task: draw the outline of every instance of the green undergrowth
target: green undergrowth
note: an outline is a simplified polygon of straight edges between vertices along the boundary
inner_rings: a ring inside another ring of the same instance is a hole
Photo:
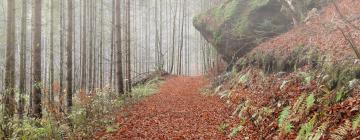
[[[217,21],[218,22],[222,23],[223,22],[230,19],[237,11],[236,11],[240,2],[242,1],[240,0],[232,0],[228,2],[224,5],[222,5],[213,9],[212,10],[212,15]]]
[[[158,85],[161,84],[162,81],[158,77],[142,85],[137,86],[132,89],[131,97],[134,99],[140,99],[144,97],[150,96],[154,94],[158,91]]]
[[[235,89],[246,89],[257,96],[266,96],[271,95],[269,104],[258,106],[253,96],[248,97],[244,97],[234,103],[237,105],[233,115],[246,120],[259,127],[263,125],[270,125],[263,122],[266,120],[271,120],[277,124],[277,131],[272,132],[273,134],[263,134],[259,136],[263,138],[268,135],[274,135],[287,140],[288,136],[297,136],[297,140],[318,140],[326,136],[333,139],[342,138],[349,136],[353,136],[360,135],[358,129],[360,125],[360,114],[356,115],[352,115],[342,118],[332,118],[327,110],[331,109],[335,106],[339,106],[348,113],[351,112],[351,108],[356,109],[351,106],[342,106],[345,101],[349,102],[354,99],[348,97],[359,97],[353,91],[360,88],[360,65],[356,63],[356,59],[347,59],[335,61],[331,56],[323,55],[316,50],[300,45],[289,53],[282,55],[274,53],[257,52],[250,54],[238,60],[232,71],[214,80],[224,79],[208,89],[213,91],[226,101],[227,104],[232,105],[234,100],[230,97],[240,93]],[[328,124],[335,122],[347,122],[336,126]],[[292,87],[290,91],[287,91],[290,86],[298,86],[296,88],[304,90],[296,90]],[[266,130],[258,129],[259,133]],[[246,129],[246,124],[244,124],[242,129]],[[274,90],[274,87],[278,87],[278,90]],[[262,89],[259,91],[252,89]],[[328,131],[330,127],[332,131]],[[238,130],[234,127],[233,130]]]
[[[115,91],[110,90],[110,88],[105,88],[101,90],[97,90],[96,93],[90,95],[79,92],[74,99],[74,105],[71,114],[67,115],[60,112],[49,112],[46,110],[42,111],[44,115],[43,119],[38,120],[26,117],[20,122],[17,116],[15,118],[10,124],[3,124],[2,115],[3,117],[1,106],[0,109],[0,121],[2,130],[6,127],[11,128],[13,133],[10,139],[34,140],[43,139],[52,139],[56,140],[69,139],[93,139],[98,131],[103,128],[108,133],[116,132],[121,126],[116,122],[117,112],[127,105],[154,94],[157,92],[159,84],[161,84],[161,79],[157,77],[145,83],[145,84],[134,87],[131,94],[118,96]],[[0,130],[0,139],[4,139],[4,133]]]
[[[319,84],[323,85],[330,91],[337,91],[338,95],[338,101],[343,100],[343,94],[349,93],[353,87],[351,87],[351,81],[356,82],[352,80],[360,79],[360,65],[355,63],[354,64],[354,59],[339,61],[330,61],[334,59],[328,56],[323,56],[319,55],[318,51],[303,46],[299,46],[291,52],[285,56],[281,56],[271,53],[266,53],[260,52],[251,54],[246,57],[240,59],[234,68],[238,71],[250,67],[258,68],[267,74],[275,74],[281,72],[296,73],[303,83],[305,85],[311,84],[312,81],[316,79]],[[308,67],[306,71],[301,71],[305,66]],[[316,77],[321,77],[317,79]]]

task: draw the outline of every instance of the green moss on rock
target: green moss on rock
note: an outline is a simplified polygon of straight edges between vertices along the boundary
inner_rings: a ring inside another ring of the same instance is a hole
[[[281,4],[276,0],[228,0],[223,4],[208,11],[194,18],[194,25],[211,44],[216,47],[218,52],[223,56],[224,60],[230,63],[234,58],[237,59],[245,54],[260,43],[262,43],[266,38],[270,38],[286,31],[292,26],[291,24],[292,20],[287,18],[286,16],[281,13]]]

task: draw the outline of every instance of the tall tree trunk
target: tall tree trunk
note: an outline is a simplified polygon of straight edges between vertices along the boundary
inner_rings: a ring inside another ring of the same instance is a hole
[[[146,44],[145,49],[145,56],[146,62],[145,60],[146,65],[145,63],[145,68],[146,72],[149,72],[149,68],[150,54],[149,38],[149,27],[150,23],[148,22],[150,18],[150,12],[144,12],[145,14],[145,18],[146,16],[145,20],[146,24],[145,22],[145,46]],[[146,4],[144,4],[148,7],[146,7],[146,11],[149,11],[150,7],[149,9],[150,6],[148,1],[145,1]]]
[[[76,74],[76,69],[77,65],[76,56],[76,49],[77,51],[76,46],[76,20],[75,16],[76,18],[76,11],[74,5],[77,3],[73,2],[73,8],[74,8],[73,12],[72,17],[73,35],[72,44],[73,42],[72,56],[73,54],[72,61],[73,59],[72,68],[72,73],[73,71],[72,75],[73,79],[72,78],[73,83],[72,86],[73,91],[72,92],[76,91],[76,77],[77,79]]]
[[[160,65],[159,70],[163,70],[164,68],[164,62],[163,47],[163,19],[162,15],[163,9],[162,11],[163,7],[163,2],[164,1],[160,0],[160,8],[159,13],[158,13],[160,18],[159,37],[159,42],[158,40],[159,46],[159,61]]]
[[[156,60],[155,61],[155,65],[156,69],[159,69],[159,42],[158,44],[159,40],[159,36],[158,33],[159,35],[158,28],[158,0],[155,0],[155,8],[154,12],[155,32],[155,56]]]
[[[7,3],[8,8],[7,17],[7,30],[6,28],[7,36],[6,56],[5,77],[5,88],[4,103],[5,107],[3,119],[5,124],[6,124],[5,131],[5,137],[8,138],[11,134],[10,123],[14,115],[15,111],[15,103],[16,105],[15,98],[15,47],[16,49],[15,40],[15,1],[13,0],[8,0]]]
[[[30,61],[31,65],[30,66],[30,73],[31,73],[29,85],[30,91],[29,97],[29,101],[28,116],[32,116],[33,102],[33,93],[32,95],[34,87],[32,86],[34,85],[33,76],[32,74],[34,73],[33,68],[33,57],[32,55],[33,49],[34,48],[31,43],[30,48],[31,54]],[[33,31],[31,31],[31,40],[33,40]]]
[[[32,113],[32,117],[37,118],[42,118],[42,106],[41,102],[42,94],[42,90],[43,84],[42,86],[41,71],[41,48],[42,50],[41,43],[41,33],[42,27],[41,23],[42,19],[42,12],[41,14],[42,8],[42,0],[33,0],[33,11],[32,15],[33,15],[32,21],[33,31],[33,39],[32,44],[33,48],[32,61],[33,75],[32,73],[33,79],[32,77],[33,83],[33,89],[32,94],[33,98],[33,103],[32,108],[33,106]]]
[[[115,0],[112,0],[112,19],[111,24],[112,22],[111,27],[111,43],[110,58],[111,56],[110,61],[110,68],[109,79],[109,83],[108,83],[111,88],[113,87],[113,73],[114,67],[113,69],[114,63],[114,49],[115,45],[114,43],[115,35],[114,30],[116,29],[115,24]]]
[[[49,103],[52,104],[54,100],[54,92],[53,88],[54,80],[54,9],[54,0],[51,0],[51,19],[50,24],[51,28],[50,35],[50,78],[49,88],[50,90],[49,95],[50,95],[49,99]]]
[[[87,72],[86,70],[87,62],[87,12],[88,0],[84,0],[83,17],[82,36],[82,54],[82,64],[81,69],[82,73],[81,78],[81,85],[80,87],[82,91],[86,91]]]
[[[178,8],[177,3],[179,2],[175,1],[175,9],[173,21],[173,30],[172,34],[173,32],[172,39],[172,49],[171,54],[172,52],[171,58],[171,62],[170,73],[173,73],[174,66],[175,60],[175,43],[176,31],[176,27],[177,11]]]
[[[64,27],[64,0],[60,0],[60,76],[59,74],[60,83],[59,90],[60,88],[59,95],[59,103],[60,101],[59,110],[61,112],[63,112],[63,108],[64,94],[63,89],[64,91],[64,73],[63,75],[64,67],[64,35],[63,31]]]
[[[121,35],[121,0],[117,0],[116,3],[116,38],[117,56],[117,72],[118,90],[118,94],[120,95],[124,94],[123,76],[122,67],[122,56]]]
[[[126,62],[127,66],[126,65],[127,69],[127,92],[130,93],[131,91],[131,46],[130,48],[131,44],[131,18],[130,13],[131,7],[130,9],[131,3],[130,5],[130,0],[127,0],[127,11],[126,9],[127,13],[127,64]]]
[[[187,39],[186,37],[187,41],[187,64],[186,62],[187,66],[187,75],[189,76],[191,71],[190,66],[191,64],[190,59],[191,55],[190,48],[190,25],[191,21],[190,20],[190,10],[187,5],[186,9],[187,13],[186,17],[187,17]]]
[[[20,47],[21,45],[20,54],[20,71],[19,90],[19,105],[18,109],[19,117],[22,121],[23,118],[25,102],[24,95],[26,92],[26,61],[27,49],[26,51],[27,46],[26,42],[27,32],[27,20],[27,0],[22,0],[22,8],[21,27],[21,42]]]
[[[179,51],[180,53],[179,57],[180,63],[179,61],[180,67],[180,71],[179,75],[183,74],[184,73],[183,69],[184,65],[183,62],[184,62],[183,60],[184,56],[183,52],[184,53],[185,37],[185,28],[186,12],[185,14],[186,10],[185,9],[187,5],[186,6],[187,2],[188,1],[184,0],[183,3],[183,14],[181,28],[182,28],[181,31],[181,46]]]
[[[76,77],[77,80],[75,80],[77,84],[77,88],[79,89],[79,92],[82,92],[81,84],[81,80],[82,72],[81,74],[82,66],[82,53],[83,47],[82,40],[83,36],[82,32],[83,20],[83,11],[84,5],[82,0],[80,0],[79,11],[79,29],[78,27],[79,31],[79,50],[80,48],[78,56],[80,58],[75,58],[73,59],[78,59],[79,63],[78,67],[77,71],[78,70],[76,75],[73,76]],[[76,26],[75,29],[74,33],[76,34]]]
[[[170,57],[170,52],[169,54],[170,47],[169,43],[170,39],[170,29],[169,25],[171,24],[171,18],[168,17],[170,17],[169,14],[169,4],[168,0],[165,0],[165,18],[166,26],[165,24],[166,36],[166,51],[167,49],[166,58],[166,71],[168,71],[169,73],[170,69],[170,60],[171,62]]]
[[[181,38],[178,54],[178,75],[181,75],[182,73],[182,63],[183,55],[184,39],[184,32],[185,16],[185,12],[186,0],[183,1],[182,9],[183,7],[182,12],[182,18],[181,22],[182,20],[181,27],[181,34],[180,38]]]
[[[73,92],[72,85],[73,81],[72,74],[72,51],[73,45],[72,47],[73,39],[73,4],[73,0],[68,0],[68,31],[67,38],[68,36],[67,43],[67,113],[69,114],[71,113],[72,101],[72,90]]]
[[[90,0],[89,6],[90,18],[90,35],[89,35],[90,37],[89,44],[90,42],[89,47],[90,47],[89,52],[90,52],[89,54],[89,58],[88,61],[89,59],[88,75],[89,73],[88,78],[88,87],[91,92],[92,92],[93,88],[92,85],[93,87],[93,80],[92,82],[93,78],[93,61],[92,63],[93,59],[93,35],[94,37],[93,32],[94,27],[93,25],[94,17],[93,13],[94,14],[93,4],[93,0]]]
[[[96,50],[97,42],[97,1],[99,0],[93,0],[93,17],[94,15],[93,20],[93,34],[92,38],[93,42],[92,49],[93,53],[91,54],[93,54],[92,61],[93,65],[92,72],[93,70],[92,81],[91,86],[93,90],[94,93],[95,91],[95,89],[97,81],[97,74],[98,76],[97,67],[98,67],[96,62],[96,58],[97,58],[96,56],[98,55]]]
[[[104,76],[103,74],[104,68],[103,61],[104,63],[103,58],[104,57],[103,54],[104,56],[103,52],[104,48],[103,47],[103,25],[104,27],[103,19],[104,13],[103,15],[104,11],[104,7],[103,0],[101,0],[101,26],[100,24],[101,28],[100,43],[100,52],[99,59],[100,75],[100,89],[104,88],[103,87],[103,82]]]

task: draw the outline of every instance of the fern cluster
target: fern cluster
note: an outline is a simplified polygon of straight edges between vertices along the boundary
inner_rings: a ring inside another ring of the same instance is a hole
[[[62,139],[66,130],[67,131],[70,129],[65,130],[67,129],[64,127],[58,127],[54,120],[48,119],[38,120],[27,118],[26,118],[21,122],[23,123],[18,122],[14,123],[11,127],[13,127],[14,132],[12,138],[17,139],[19,138],[24,139],[28,139],[32,140],[37,139],[50,139],[48,138],[57,139]]]
[[[290,106],[287,107],[286,106],[282,112],[281,112],[278,120],[278,124],[280,129],[280,132],[289,133],[291,132],[293,127],[294,127],[289,120],[290,114],[291,113],[290,110]]]
[[[320,139],[323,135],[328,127],[329,123],[327,122],[323,123],[320,127],[319,126],[315,134],[313,135],[312,140],[320,140]]]
[[[306,106],[307,110],[310,110],[313,105],[314,105],[316,100],[314,94],[311,94],[307,97],[306,102]]]
[[[335,100],[337,103],[343,101],[345,98],[346,100],[346,98],[348,94],[348,90],[347,92],[346,88],[342,88],[336,92],[336,96]]]
[[[338,128],[332,132],[331,133],[330,135],[331,139],[336,140],[341,140],[346,139],[346,138],[349,134],[349,133],[352,129],[351,122],[348,120],[346,120],[346,122]]]
[[[297,100],[293,106],[293,110],[295,114],[296,113],[300,111],[300,107],[301,107],[305,99],[306,95],[304,94],[302,94]]]
[[[359,127],[360,123],[360,113],[353,119],[352,123],[352,127],[354,131]]]
[[[298,140],[304,140],[309,139],[309,137],[314,133],[312,133],[316,120],[316,115],[314,115],[308,122],[302,125],[297,137]]]
[[[244,126],[240,125],[237,127],[233,128],[231,132],[228,136],[230,138],[232,138],[236,136],[243,128],[243,127]]]

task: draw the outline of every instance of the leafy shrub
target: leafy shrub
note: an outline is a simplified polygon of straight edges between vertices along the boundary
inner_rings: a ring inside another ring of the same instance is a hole
[[[80,91],[74,99],[74,104],[72,108],[72,112],[66,116],[60,112],[51,112],[51,108],[56,106],[46,106],[47,101],[44,103],[46,107],[43,111],[44,115],[42,119],[38,120],[26,117],[21,121],[14,117],[14,119],[10,125],[4,125],[3,120],[2,106],[0,106],[0,125],[2,129],[6,127],[11,127],[13,133],[10,139],[36,140],[39,139],[52,139],[56,140],[65,139],[92,139],[94,136],[94,132],[95,128],[105,129],[108,132],[114,132],[120,127],[117,123],[114,115],[113,114],[115,110],[118,110],[129,102],[128,101],[136,100],[153,94],[157,91],[157,87],[160,80],[157,78],[145,84],[145,85],[136,86],[131,94],[131,96],[135,98],[127,98],[130,96],[117,96],[117,94],[109,88],[105,87],[103,90],[97,89],[93,94],[88,94]],[[2,131],[0,131],[0,139],[5,139]]]
[[[133,88],[132,91],[131,96],[136,99],[139,99],[140,98],[149,96],[157,92],[157,88],[159,81],[159,80],[160,79],[156,78],[143,85],[139,85],[139,86]]]
[[[12,126],[14,131],[13,135],[13,139],[33,140],[40,139],[50,139],[48,138],[57,139],[63,139],[64,137],[64,131],[60,130],[58,125],[55,121],[49,118],[46,118],[39,120],[34,119],[30,118],[23,118],[25,119],[21,121],[23,122],[18,121],[14,121],[14,125]]]

